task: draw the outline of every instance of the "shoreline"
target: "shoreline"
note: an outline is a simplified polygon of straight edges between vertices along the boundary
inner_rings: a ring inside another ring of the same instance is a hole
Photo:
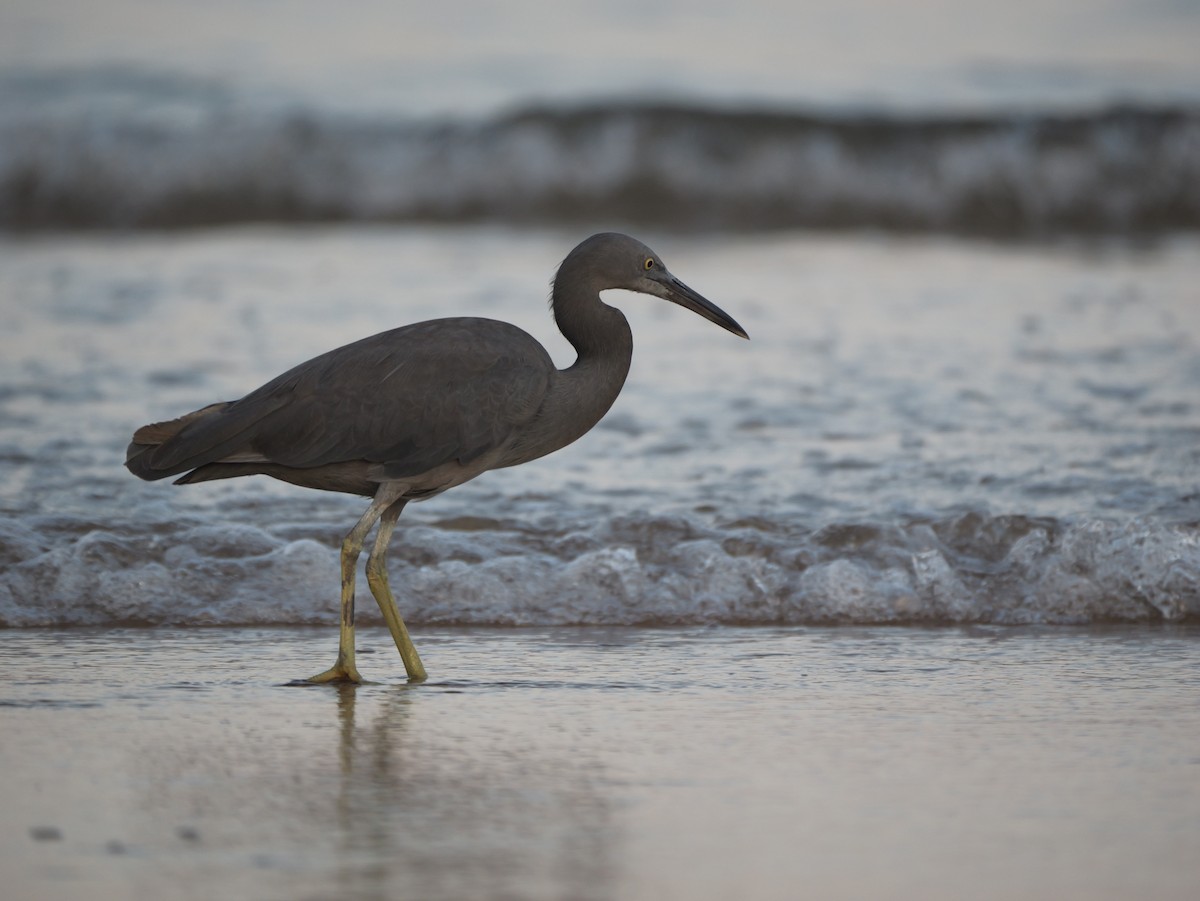
[[[324,669],[336,648],[336,631],[322,627],[0,631],[0,658],[21,679],[0,685],[0,716],[11,739],[0,743],[0,872],[17,897],[161,898],[506,897],[537,898],[794,897],[798,884],[820,897],[1057,898],[1189,897],[1200,871],[1191,850],[1200,831],[1200,788],[1194,744],[1200,716],[1187,689],[1200,673],[1200,629],[1170,627],[1004,627],[420,629],[415,636],[432,676],[429,684],[410,686],[384,629],[361,630],[363,675],[382,681],[358,687],[289,687],[282,683]]]

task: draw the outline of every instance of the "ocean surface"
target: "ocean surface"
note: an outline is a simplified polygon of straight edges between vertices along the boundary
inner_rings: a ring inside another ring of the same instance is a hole
[[[245,393],[284,369],[341,343],[426,317],[472,314],[512,320],[541,339],[561,366],[572,361],[545,308],[548,281],[565,253],[588,233],[618,227],[649,241],[679,275],[746,325],[749,344],[644,296],[613,297],[635,326],[635,367],[614,411],[575,447],[517,470],[492,474],[406,513],[391,562],[404,613],[414,625],[945,623],[1069,624],[1182,620],[1200,613],[1200,67],[1200,12],[1189,2],[922,3],[915,11],[868,3],[653,4],[604,13],[590,7],[463,3],[455,16],[370,2],[357,17],[331,16],[322,4],[110,4],[90,17],[66,2],[6,3],[0,20],[0,626],[333,623],[337,545],[362,503],[256,480],[182,488],[136,482],[120,465],[135,427]]]
[[[1180,0],[1018,0],[1002,5],[927,0],[901,7],[877,0],[729,3],[565,4],[549,15],[541,2],[455,3],[455,14],[370,0],[345,17],[312,0],[283,4],[111,2],[90,15],[69,2],[13,0],[0,16],[0,229],[152,229],[262,221],[493,222],[515,227],[559,224],[578,230],[609,221],[671,230],[872,229],[1041,238],[1064,234],[1139,236],[1200,227],[1200,9]]]
[[[1177,620],[1200,613],[1200,241],[1180,236],[1145,247],[983,245],[950,239],[786,235],[646,235],[674,272],[736,316],[752,337],[744,342],[673,306],[637,294],[609,297],[631,317],[636,347],[632,373],[614,409],[590,435],[550,458],[484,477],[407,511],[394,544],[391,572],[413,624],[1071,623]],[[264,478],[183,487],[135,481],[121,466],[134,427],[235,397],[318,352],[395,325],[448,314],[472,314],[514,321],[543,341],[561,366],[573,357],[546,310],[547,280],[578,234],[569,231],[355,226],[316,229],[244,228],[193,233],[15,237],[0,245],[0,286],[8,318],[3,340],[0,622],[9,625],[334,623],[337,545],[364,507],[360,499],[296,489]]]

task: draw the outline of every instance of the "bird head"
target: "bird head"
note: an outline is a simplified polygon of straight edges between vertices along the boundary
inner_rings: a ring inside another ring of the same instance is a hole
[[[655,252],[637,239],[618,233],[601,233],[586,239],[569,254],[560,271],[571,269],[591,282],[597,291],[616,288],[652,295],[684,307],[740,337],[748,338],[747,333],[733,318],[673,275]]]

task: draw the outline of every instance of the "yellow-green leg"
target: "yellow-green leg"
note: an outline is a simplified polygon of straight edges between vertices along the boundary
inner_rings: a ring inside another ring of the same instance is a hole
[[[357,670],[355,660],[355,572],[366,536],[387,508],[396,502],[399,490],[384,484],[364,514],[343,540],[341,552],[341,598],[339,648],[337,658],[333,667],[306,680],[315,683],[340,682],[362,683],[363,679]]]
[[[398,519],[406,503],[402,498],[393,503],[382,515],[374,544],[366,564],[366,573],[369,586],[398,649],[410,681],[416,682],[425,681],[427,675],[418,653],[412,642],[389,587],[385,558],[388,545]]]

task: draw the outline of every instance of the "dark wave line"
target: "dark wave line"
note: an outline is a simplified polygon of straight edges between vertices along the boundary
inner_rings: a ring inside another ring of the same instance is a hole
[[[11,229],[169,228],[257,221],[288,222],[360,221],[552,224],[617,222],[671,229],[872,229],[944,232],[1016,237],[1064,234],[1147,235],[1200,228],[1200,109],[1126,107],[1074,114],[1018,113],[955,117],[737,111],[684,106],[608,103],[565,109],[533,108],[483,122],[367,123],[317,116],[266,117],[226,112],[192,125],[133,120],[53,119],[32,117],[0,126],[0,227]]]

